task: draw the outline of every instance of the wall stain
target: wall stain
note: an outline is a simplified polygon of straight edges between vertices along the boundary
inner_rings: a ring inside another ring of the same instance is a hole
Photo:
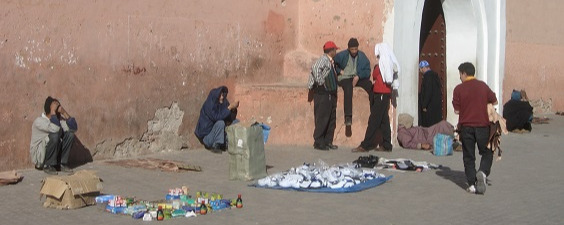
[[[147,71],[145,67],[140,67],[135,65],[134,63],[123,68],[122,71],[123,72],[135,75],[139,75],[146,72]]]

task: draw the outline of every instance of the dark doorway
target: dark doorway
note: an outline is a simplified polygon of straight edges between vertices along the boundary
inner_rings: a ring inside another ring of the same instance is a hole
[[[422,17],[420,36],[420,47],[419,52],[420,60],[427,60],[429,63],[432,70],[438,73],[441,85],[442,103],[442,119],[446,120],[446,111],[447,107],[446,96],[446,86],[447,82],[446,73],[446,29],[442,4],[441,0],[426,0],[424,6]],[[421,90],[422,73],[419,73],[419,93]]]

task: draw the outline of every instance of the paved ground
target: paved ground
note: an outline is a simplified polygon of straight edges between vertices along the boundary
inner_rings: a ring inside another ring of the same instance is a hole
[[[532,134],[510,134],[502,138],[505,153],[502,160],[493,164],[491,182],[484,196],[465,193],[462,160],[460,151],[449,157],[436,157],[426,152],[394,148],[392,153],[371,152],[385,158],[407,157],[418,161],[426,161],[444,165],[445,169],[420,173],[381,171],[388,175],[395,175],[391,181],[373,189],[351,194],[325,194],[270,190],[248,187],[246,182],[228,180],[228,154],[217,155],[201,149],[182,152],[160,153],[151,157],[180,160],[203,166],[204,172],[171,173],[116,167],[99,161],[76,168],[97,170],[99,175],[104,181],[104,192],[152,200],[163,198],[169,188],[187,185],[193,190],[223,193],[226,197],[234,197],[239,193],[243,194],[244,208],[227,210],[195,218],[172,219],[164,222],[170,224],[185,224],[189,223],[206,224],[564,224],[564,177],[561,173],[564,169],[564,151],[561,145],[564,131],[564,117],[551,116],[550,124],[534,125]],[[20,184],[0,187],[0,210],[1,224],[118,224],[123,225],[144,223],[125,216],[113,215],[102,211],[101,207],[95,206],[74,210],[57,210],[43,208],[39,195],[40,181],[45,175],[42,171],[31,170],[20,171],[25,177]],[[316,151],[308,147],[278,147],[266,146],[267,164],[273,166],[270,172],[279,172],[306,162],[315,162],[320,159],[330,164],[350,162],[362,154],[349,152],[350,146],[342,146],[338,151],[324,152]]]

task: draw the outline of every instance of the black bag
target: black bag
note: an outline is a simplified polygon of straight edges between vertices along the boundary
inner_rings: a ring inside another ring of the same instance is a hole
[[[374,155],[371,155],[367,156],[358,156],[360,157],[356,160],[352,162],[357,165],[357,167],[373,168],[378,164],[379,158],[379,157]]]

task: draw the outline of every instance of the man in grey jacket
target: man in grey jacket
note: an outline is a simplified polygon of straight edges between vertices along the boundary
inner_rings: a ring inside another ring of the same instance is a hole
[[[57,174],[56,166],[60,166],[60,171],[66,173],[72,173],[72,169],[67,165],[71,147],[74,142],[74,133],[77,129],[77,124],[75,118],[70,116],[67,112],[61,105],[59,101],[49,96],[45,101],[44,109],[44,113],[33,122],[30,149],[31,161],[35,164],[35,168],[43,171],[48,174],[55,175]]]

